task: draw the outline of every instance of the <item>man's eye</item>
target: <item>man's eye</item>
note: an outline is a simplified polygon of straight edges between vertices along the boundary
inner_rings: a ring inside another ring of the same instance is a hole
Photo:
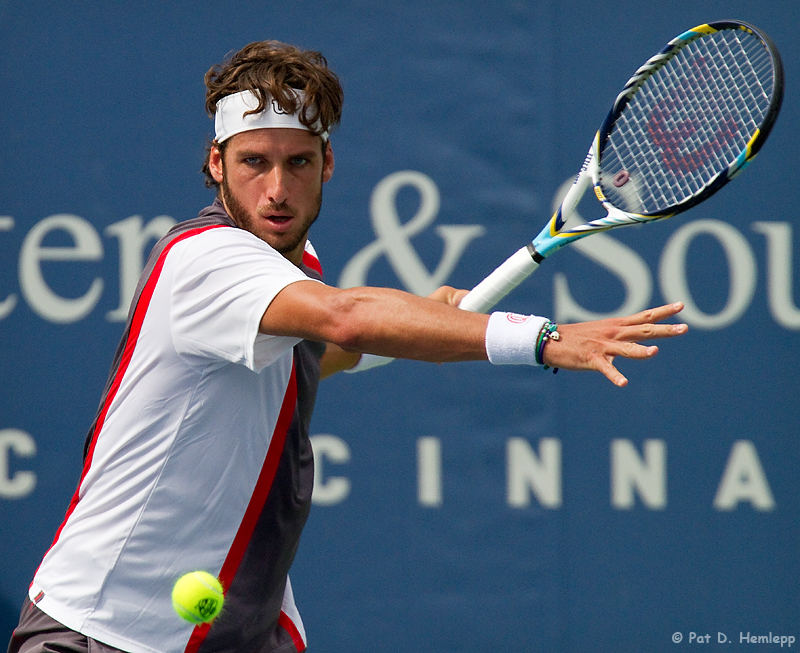
[[[299,157],[293,157],[291,160],[292,164],[296,166],[300,166],[304,165],[308,162],[308,158],[297,156]]]
[[[244,163],[248,165],[256,165],[260,162],[260,158],[258,157],[248,157],[244,159]]]

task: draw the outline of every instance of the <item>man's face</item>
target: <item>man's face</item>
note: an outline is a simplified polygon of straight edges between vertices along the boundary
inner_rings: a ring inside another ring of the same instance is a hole
[[[308,231],[318,215],[322,199],[322,184],[331,178],[334,165],[333,154],[328,143],[324,158],[319,137],[300,129],[259,129],[236,134],[227,144],[223,158],[217,147],[212,147],[209,162],[209,168],[215,180],[221,184],[221,195],[227,211],[238,226],[251,232],[296,264],[301,262]]]

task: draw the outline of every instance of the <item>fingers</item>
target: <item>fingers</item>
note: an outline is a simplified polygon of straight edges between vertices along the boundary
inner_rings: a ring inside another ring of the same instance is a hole
[[[624,324],[631,325],[660,322],[673,316],[680,312],[684,307],[683,302],[675,302],[675,303],[664,305],[646,310],[622,319]]]
[[[594,322],[583,323],[579,325],[591,329],[596,335],[605,340],[627,342],[644,340],[668,338],[684,334],[688,331],[688,324],[663,324],[662,322],[680,312],[684,307],[683,302],[676,302],[643,311],[639,313],[619,318],[611,318]]]
[[[628,380],[607,358],[602,358],[601,362],[598,366],[598,371],[608,378],[616,387],[624,387],[628,384]]]
[[[632,342],[623,347],[615,354],[629,359],[647,359],[655,356],[658,352],[658,346],[645,346]]]
[[[624,358],[642,360],[650,358],[658,353],[658,347],[654,346],[650,346],[646,347],[635,343],[628,343],[616,352],[607,352],[605,356],[600,356],[598,362],[597,369],[618,387],[625,387],[628,383],[627,378],[613,365],[612,361],[616,356],[620,356]]]
[[[650,358],[658,353],[658,346],[643,346],[636,343],[627,343],[614,351],[608,351],[603,355],[597,357],[596,362],[596,369],[609,379],[614,385],[621,388],[627,386],[628,380],[613,364],[613,360],[617,355],[625,358],[642,360]]]
[[[471,291],[464,289],[454,289],[450,299],[450,305],[455,307],[459,307],[460,303],[466,296]]]
[[[428,298],[456,307],[460,304],[461,300],[470,292],[468,290],[458,289],[448,286],[442,286],[429,295]]]
[[[606,319],[590,322],[559,325],[560,339],[547,341],[543,354],[544,360],[549,366],[575,370],[597,370],[618,387],[625,387],[629,380],[612,364],[617,355],[624,358],[643,360],[655,356],[659,350],[655,345],[641,345],[641,341],[668,338],[681,335],[688,331],[688,324],[666,324],[661,322],[681,312],[684,306],[680,301],[647,310],[627,317]]]
[[[625,387],[628,383],[628,379],[619,372],[615,377],[611,378],[611,381],[618,387]]]
[[[667,338],[682,335],[688,331],[688,324],[659,324],[664,320],[669,318],[680,312],[685,307],[681,301],[646,310],[641,312],[621,319],[622,326],[626,329],[617,336],[620,340],[632,341]]]
[[[617,337],[621,340],[630,341],[660,339],[673,337],[684,334],[688,331],[688,325],[684,324],[658,324],[647,323],[643,324],[624,328]]]

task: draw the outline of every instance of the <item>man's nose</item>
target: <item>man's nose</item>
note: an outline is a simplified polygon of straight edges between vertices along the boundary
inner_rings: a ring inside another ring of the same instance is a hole
[[[288,198],[288,193],[287,182],[288,180],[286,171],[280,166],[274,166],[269,172],[266,178],[266,190],[267,199],[270,203],[281,204],[285,202]]]

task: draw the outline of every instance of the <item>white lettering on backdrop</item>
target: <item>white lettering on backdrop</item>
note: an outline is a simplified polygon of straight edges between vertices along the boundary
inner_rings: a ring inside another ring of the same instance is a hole
[[[169,216],[158,216],[146,222],[141,216],[132,216],[104,228],[104,235],[118,239],[119,259],[117,283],[108,283],[99,275],[71,290],[71,298],[60,296],[47,281],[52,278],[70,279],[70,265],[95,266],[107,255],[97,228],[77,215],[57,214],[39,221],[25,235],[17,260],[19,291],[26,304],[43,320],[54,323],[74,323],[89,317],[108,288],[118,288],[118,306],[105,314],[109,322],[123,322],[149,247],[176,222]],[[663,301],[681,300],[687,304],[681,318],[692,326],[710,330],[724,329],[739,320],[752,303],[759,268],[753,247],[737,228],[720,220],[687,220],[665,243],[657,269],[657,279]],[[387,176],[376,185],[370,201],[370,216],[376,239],[348,260],[338,281],[341,288],[366,284],[370,267],[384,255],[407,290],[423,296],[446,283],[469,243],[487,232],[481,225],[439,225],[432,228],[444,241],[443,253],[433,272],[429,271],[412,245],[411,239],[434,223],[439,210],[439,191],[432,179],[417,171],[400,171]],[[609,272],[620,281],[624,290],[622,302],[605,312],[587,310],[571,295],[567,272],[556,272],[553,277],[553,319],[559,322],[582,321],[638,312],[653,303],[654,275],[647,261],[635,250],[607,234],[597,234],[569,246]],[[781,328],[800,331],[800,310],[794,303],[793,231],[790,222],[755,221],[750,228],[764,237],[765,274],[770,315]],[[715,238],[727,260],[728,292],[726,305],[716,313],[704,313],[691,296],[691,280],[686,269],[686,254],[691,243],[700,236]],[[396,205],[397,193],[406,186],[415,189],[421,200],[415,216],[401,224]],[[7,287],[0,287],[0,320],[8,319],[19,307],[18,293]],[[15,230],[15,222],[11,216],[0,216],[0,237]],[[51,232],[66,234],[72,244],[55,246],[46,243]],[[560,189],[553,200],[556,206],[571,180]],[[6,253],[3,263],[14,259]]]
[[[440,195],[436,184],[427,176],[419,172],[410,170],[393,173],[379,182],[373,191],[370,203],[370,216],[377,239],[352,257],[343,270],[338,285],[343,288],[367,285],[367,275],[371,267],[380,256],[386,256],[398,277],[409,291],[415,294],[425,296],[445,284],[469,242],[485,233],[485,227],[478,225],[440,225],[433,229],[444,241],[444,252],[435,270],[431,274],[409,240],[431,225],[438,214],[440,203]],[[406,223],[402,225],[396,206],[397,193],[404,187],[412,187],[419,193],[420,205],[415,215]]]

